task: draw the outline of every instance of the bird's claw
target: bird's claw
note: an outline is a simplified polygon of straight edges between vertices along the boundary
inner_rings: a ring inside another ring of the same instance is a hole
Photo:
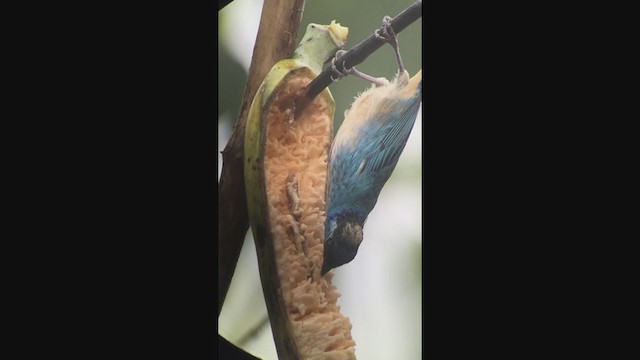
[[[331,59],[331,67],[333,74],[329,76],[331,77],[332,82],[336,82],[348,75],[353,75],[360,78],[373,83],[377,86],[382,86],[387,84],[385,82],[373,77],[358,71],[355,67],[347,68],[344,61],[341,62],[340,59],[348,52],[343,50],[337,50],[335,57]],[[339,70],[335,60],[339,61],[342,69],[343,70]],[[333,77],[335,73],[337,77]]]
[[[391,25],[392,18],[388,16],[384,16],[382,22],[382,29],[376,29],[374,32],[375,37],[390,44],[393,48],[398,62],[399,68],[399,73],[403,73],[405,70],[399,51],[398,38],[396,34]]]
[[[382,29],[376,29],[374,32],[375,37],[391,44],[395,47],[395,44],[397,44],[397,36],[395,32],[391,26],[391,22],[392,18],[389,16],[384,16],[382,22]],[[382,30],[382,36],[380,33]]]
[[[333,82],[336,82],[350,74],[352,70],[352,68],[347,69],[344,62],[341,63],[342,70],[339,70],[336,65],[335,62],[341,58],[348,51],[342,50],[338,50],[335,55],[333,59],[332,57],[331,64],[331,68],[333,73],[330,77]],[[334,73],[336,76],[338,77],[334,77]]]

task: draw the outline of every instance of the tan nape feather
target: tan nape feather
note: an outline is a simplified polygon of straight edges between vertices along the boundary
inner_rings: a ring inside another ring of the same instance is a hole
[[[417,88],[420,83],[422,79],[422,72],[420,69],[408,82],[408,84],[399,92],[398,96],[404,99],[407,99],[412,97],[415,96]]]

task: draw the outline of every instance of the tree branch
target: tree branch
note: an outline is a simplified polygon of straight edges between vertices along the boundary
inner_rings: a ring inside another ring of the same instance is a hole
[[[378,38],[373,34],[355,46],[340,58],[340,60],[335,62],[336,67],[341,68],[350,68],[363,62],[369,56],[384,45],[386,42]],[[412,23],[422,16],[422,0],[418,0],[391,20],[391,26],[395,33],[399,33]],[[332,71],[330,67],[323,71],[308,85],[308,89],[305,95],[298,100],[303,107],[314,98],[329,85],[334,81],[331,79]]]
[[[250,330],[239,338],[238,343],[240,346],[244,346],[247,342],[255,337],[264,329],[268,326],[269,322],[269,318],[268,314],[265,314],[264,317],[259,320],[259,322],[249,329]]]
[[[221,177],[218,187],[218,314],[219,317],[235,269],[249,224],[246,200],[243,165],[245,125],[251,103],[261,83],[274,64],[281,59],[290,58],[293,54],[304,7],[305,0],[264,0],[261,18],[240,112],[232,135],[223,152],[223,165]]]

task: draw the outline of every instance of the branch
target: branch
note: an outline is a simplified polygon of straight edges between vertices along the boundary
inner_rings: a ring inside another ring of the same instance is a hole
[[[338,69],[342,68],[343,63],[345,68],[350,68],[363,62],[369,56],[384,45],[386,42],[378,38],[373,34],[355,46],[342,56],[335,64]],[[395,33],[399,33],[412,23],[422,16],[422,0],[417,1],[392,19],[390,24]],[[330,66],[323,71],[308,85],[308,89],[306,93],[299,101],[303,101],[302,105],[310,101],[329,85],[334,81],[331,79],[332,71]]]
[[[264,329],[268,326],[269,322],[269,317],[266,313],[263,318],[259,319],[261,320],[251,328],[250,328],[248,332],[241,336],[237,342],[240,346],[244,346],[250,340],[255,337]]]
[[[304,7],[305,0],[265,0],[247,81],[239,115],[232,135],[223,152],[223,165],[221,177],[218,187],[218,314],[219,317],[235,269],[249,224],[246,200],[243,165],[245,125],[251,103],[261,83],[274,64],[281,59],[290,58],[293,54]]]

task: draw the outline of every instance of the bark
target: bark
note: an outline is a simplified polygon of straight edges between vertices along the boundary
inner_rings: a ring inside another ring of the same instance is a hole
[[[252,100],[259,86],[273,65],[281,59],[290,58],[293,54],[304,7],[304,0],[265,0],[264,3],[254,51],[239,115],[232,136],[222,153],[223,163],[221,178],[218,188],[218,316],[219,316],[234,272],[249,224],[246,200],[243,167],[245,126],[249,108]]]

